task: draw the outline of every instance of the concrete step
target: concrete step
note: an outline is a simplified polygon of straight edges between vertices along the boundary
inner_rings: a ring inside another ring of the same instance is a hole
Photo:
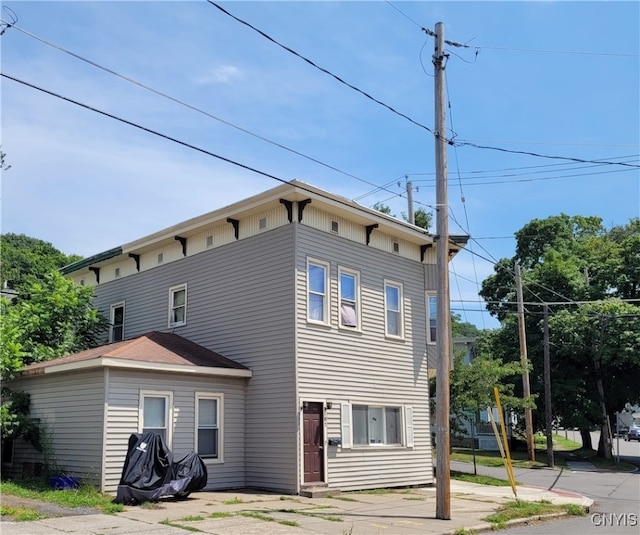
[[[327,485],[324,485],[313,485],[303,486],[300,491],[300,495],[304,497],[315,498],[320,498],[329,496],[334,495],[340,492],[334,489],[329,489]]]

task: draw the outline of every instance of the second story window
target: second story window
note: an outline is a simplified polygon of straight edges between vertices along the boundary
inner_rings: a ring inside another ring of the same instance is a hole
[[[340,298],[339,307],[340,327],[347,327],[356,329],[360,329],[359,277],[359,273],[341,268],[339,270],[339,294]]]
[[[328,313],[328,282],[329,266],[325,263],[313,260],[308,260],[307,267],[307,289],[308,293],[307,314],[308,321],[323,323],[327,324],[329,320]]]
[[[124,339],[124,324],[125,304],[123,303],[112,304],[110,311],[110,325],[109,342],[115,342],[120,341]]]
[[[436,343],[437,337],[437,304],[436,295],[432,293],[427,293],[428,315],[428,343],[432,344]]]
[[[187,324],[186,323],[187,297],[187,287],[185,283],[184,285],[176,286],[169,289],[169,327],[175,327]]]
[[[402,307],[403,303],[402,290],[402,285],[389,281],[385,281],[384,286],[385,318],[385,334],[388,336],[401,338],[403,335],[403,312]]]

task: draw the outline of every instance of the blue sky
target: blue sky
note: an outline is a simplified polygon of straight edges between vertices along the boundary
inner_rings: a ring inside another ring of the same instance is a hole
[[[640,11],[638,2],[231,2],[219,5],[357,88],[428,128],[434,127],[433,39],[421,30],[445,23],[445,39],[469,46],[448,48],[450,55],[446,68],[449,109],[446,122],[456,143],[448,152],[450,233],[471,234],[470,250],[460,253],[451,264],[452,308],[480,328],[497,326],[477,301],[478,284],[491,273],[493,260],[514,255],[514,233],[531,220],[559,214],[600,216],[608,228],[640,215],[640,174],[637,167],[575,162],[473,147],[466,143],[551,156],[640,164]],[[413,182],[415,208],[435,205],[433,136],[428,131],[349,88],[202,0],[195,2],[3,2],[19,19],[1,35],[3,73],[285,180],[298,179],[370,206],[379,201],[387,204],[398,217],[407,210],[405,180]],[[2,174],[2,232],[22,233],[51,242],[64,253],[94,254],[279,185],[276,181],[132,127],[2,77],[2,147],[12,168]],[[168,99],[43,43],[40,38],[175,99]],[[3,8],[2,19],[11,20],[12,13]]]

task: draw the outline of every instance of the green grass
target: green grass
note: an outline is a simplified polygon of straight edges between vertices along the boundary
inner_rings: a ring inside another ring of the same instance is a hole
[[[304,510],[288,509],[276,509],[271,512],[276,512],[292,514],[297,514],[303,516],[315,518],[319,518],[325,520],[335,522],[342,522],[343,520],[342,518],[334,516],[321,514],[319,513]]]
[[[396,492],[394,489],[384,488],[379,488],[377,489],[373,489],[357,491],[354,493],[360,494],[375,495],[379,495],[390,494]]]
[[[283,525],[295,527],[299,527],[299,523],[294,521],[285,520],[281,520],[275,519],[265,514],[259,512],[251,511],[243,511],[238,513],[238,515],[257,519],[268,522],[276,522]]]
[[[42,480],[30,480],[28,481],[4,481],[0,482],[0,493],[5,494],[34,499],[54,503],[63,507],[71,508],[78,507],[87,507],[97,509],[104,513],[110,514],[123,511],[124,507],[122,505],[114,503],[112,496],[99,492],[93,487],[89,485],[82,485],[79,489],[53,490]]]
[[[533,517],[558,513],[566,513],[572,515],[581,516],[586,514],[586,511],[581,507],[574,504],[559,505],[555,505],[547,501],[531,502],[517,500],[503,504],[497,512],[483,519],[499,528],[504,527],[505,523],[513,519]]]
[[[203,516],[197,515],[190,515],[192,516],[187,516],[179,519],[179,521],[184,522],[182,521],[186,522],[201,521],[205,519]]]
[[[353,502],[357,502],[358,500],[346,496],[342,496],[338,495],[334,496],[330,495],[332,496],[328,496],[328,498],[333,499],[340,500],[338,501]]]
[[[243,503],[243,500],[237,497],[235,497],[235,498],[224,501],[223,502],[224,505],[234,505]]]
[[[201,532],[201,530],[197,528],[196,527],[183,525],[173,521],[168,520],[170,519],[166,519],[164,520],[159,522],[159,524],[161,524],[186,530],[186,531],[197,532]]]
[[[36,510],[22,507],[12,507],[0,505],[0,516],[10,516],[14,521],[19,522],[33,521],[41,519],[47,516]]]
[[[510,482],[506,480],[484,475],[476,475],[452,470],[450,473],[451,478],[457,480],[480,484],[484,485],[497,486],[510,486]]]
[[[214,512],[209,515],[209,518],[226,518],[230,517],[235,516],[233,513],[225,512]]]

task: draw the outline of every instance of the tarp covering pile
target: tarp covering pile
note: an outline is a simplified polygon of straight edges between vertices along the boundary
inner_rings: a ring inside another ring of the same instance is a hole
[[[207,483],[207,469],[202,459],[193,451],[178,459],[174,459],[173,455],[164,443],[160,435],[152,432],[137,434],[132,434],[129,439],[128,449],[115,501],[122,504],[133,505],[150,501],[156,501],[163,497],[185,498],[193,491],[199,490],[205,487]]]

